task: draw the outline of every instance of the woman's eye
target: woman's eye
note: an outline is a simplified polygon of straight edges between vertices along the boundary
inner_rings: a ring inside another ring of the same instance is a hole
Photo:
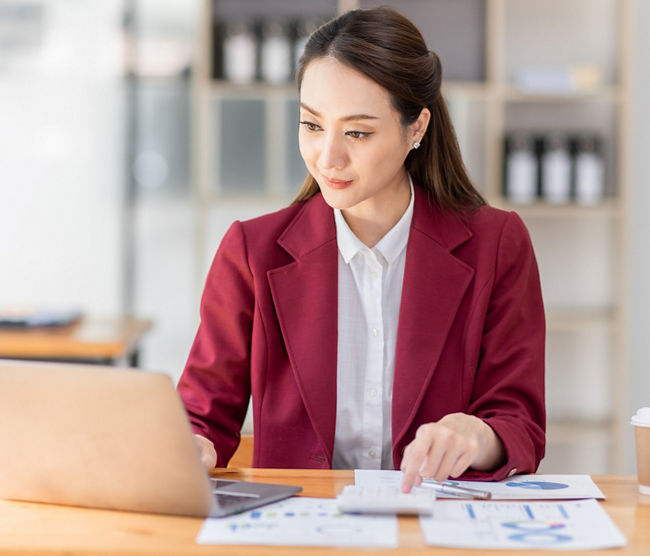
[[[355,139],[363,139],[369,136],[370,134],[369,132],[353,131],[348,131],[346,134],[351,137]]]
[[[316,124],[312,122],[306,121],[299,121],[300,125],[304,126],[307,130],[312,131],[316,131],[321,127]]]

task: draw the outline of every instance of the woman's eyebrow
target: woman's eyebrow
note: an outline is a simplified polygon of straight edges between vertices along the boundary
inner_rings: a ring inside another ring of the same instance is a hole
[[[341,121],[362,120],[372,120],[379,119],[378,117],[366,114],[353,114],[340,118]],[[301,107],[317,117],[321,117],[321,114],[319,112],[302,102],[299,103]]]

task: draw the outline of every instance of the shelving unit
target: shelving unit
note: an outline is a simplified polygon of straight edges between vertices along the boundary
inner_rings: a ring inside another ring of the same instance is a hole
[[[246,2],[205,0],[199,62],[195,72],[195,159],[197,230],[197,292],[222,234],[233,219],[250,217],[288,204],[305,174],[297,149],[297,90],[293,84],[272,85],[259,82],[236,86],[212,74],[212,33],[215,21],[239,15],[265,17],[272,13],[292,19],[310,15],[329,17],[348,9],[391,4],[418,24],[430,48],[440,55],[443,65],[443,89],[470,175],[492,205],[519,212],[528,226],[538,256],[547,312],[548,339],[547,354],[548,456],[541,471],[606,473],[624,470],[624,437],[627,424],[626,305],[623,283],[626,266],[625,212],[627,189],[627,150],[631,28],[635,0],[400,0],[348,0],[294,3],[284,0]],[[604,201],[592,206],[547,204],[515,205],[503,197],[503,142],[506,132],[522,130],[575,132],[594,129],[603,139],[606,189]],[[552,94],[522,91],[515,86],[514,74],[525,64],[566,67],[591,63],[602,74],[602,84],[593,91]]]

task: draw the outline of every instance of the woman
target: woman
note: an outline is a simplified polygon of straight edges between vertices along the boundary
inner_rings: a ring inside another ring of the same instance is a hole
[[[441,64],[412,23],[390,8],[351,11],[325,24],[310,37],[297,72],[300,95],[300,150],[309,174],[295,202],[283,210],[245,222],[235,222],[223,238],[208,275],[201,306],[201,323],[178,388],[189,414],[206,466],[225,466],[238,445],[240,428],[252,393],[255,467],[402,468],[406,493],[424,477],[497,480],[518,472],[534,472],[543,456],[545,441],[544,374],[544,313],[535,258],[526,229],[517,215],[488,207],[467,176],[440,89]]]

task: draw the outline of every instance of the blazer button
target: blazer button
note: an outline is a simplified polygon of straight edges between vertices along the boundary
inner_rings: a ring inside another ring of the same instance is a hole
[[[517,468],[513,468],[508,472],[507,477],[511,477],[517,473],[518,471],[518,469]]]

